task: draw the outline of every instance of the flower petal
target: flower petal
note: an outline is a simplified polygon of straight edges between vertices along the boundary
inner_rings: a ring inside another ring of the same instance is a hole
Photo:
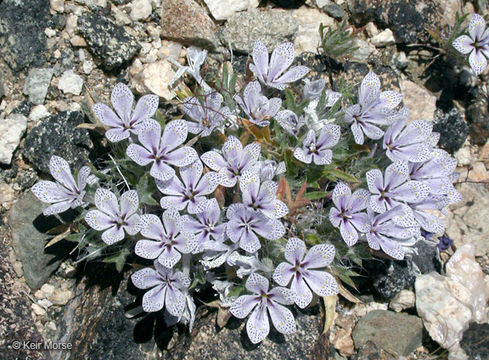
[[[269,288],[269,281],[263,276],[256,273],[252,273],[247,279],[245,286],[246,286],[246,289],[253,293],[260,294],[262,293],[260,292],[267,292]]]
[[[85,220],[89,226],[98,231],[100,231],[105,230],[114,225],[114,221],[111,217],[104,213],[98,210],[90,210],[85,216]]]
[[[291,285],[290,289],[295,292],[295,304],[303,309],[311,303],[313,296],[311,291],[301,276],[299,279],[297,276],[294,276]]]
[[[285,334],[293,334],[296,330],[296,325],[294,317],[291,311],[284,306],[273,302],[268,306],[268,309],[272,322],[274,326],[280,333]]]
[[[332,275],[328,273],[323,271],[309,270],[307,275],[308,276],[304,278],[307,283],[316,294],[320,296],[325,296],[336,295],[338,292],[338,286],[336,281]]]
[[[167,290],[167,286],[159,285],[150,290],[143,295],[142,305],[144,312],[155,312],[160,310],[163,308],[165,299],[165,294]]]
[[[229,310],[234,316],[240,319],[246,318],[259,301],[260,300],[256,300],[256,296],[250,295],[242,295],[235,300],[232,304]]]
[[[278,284],[282,286],[287,286],[295,272],[292,264],[285,262],[281,262],[276,268],[273,274],[273,280]]]
[[[54,179],[71,191],[76,191],[77,189],[74,178],[73,178],[68,162],[62,158],[57,156],[53,155],[50,160],[49,166],[50,172]]]
[[[159,97],[156,95],[143,95],[139,100],[136,105],[134,112],[131,119],[133,123],[137,123],[143,121],[152,117],[156,112],[158,108],[159,102]]]
[[[284,251],[284,256],[287,261],[292,264],[296,264],[297,262],[301,262],[304,257],[306,250],[306,246],[303,240],[293,237],[289,238]]]
[[[145,259],[157,259],[162,252],[165,244],[161,241],[155,241],[143,239],[137,242],[135,248],[135,254]]]
[[[259,75],[262,79],[266,77],[268,70],[268,51],[266,46],[261,40],[256,40],[253,47],[252,56],[256,71],[259,74],[254,74],[258,77]]]
[[[113,218],[119,218],[119,205],[116,197],[114,193],[107,189],[102,188],[98,188],[95,194],[95,198],[94,200],[96,207],[112,217]]]
[[[140,231],[142,236],[152,239],[157,240],[161,240],[166,239],[166,233],[159,217],[155,215],[151,214],[145,214],[140,217]]]
[[[103,232],[101,237],[104,242],[109,245],[110,245],[116,242],[123,240],[125,235],[123,230],[122,227],[116,226],[114,226],[110,228]]]
[[[40,181],[32,187],[32,191],[37,198],[41,201],[47,203],[52,203],[59,202],[65,200],[71,200],[72,198],[59,184],[49,181]]]
[[[141,166],[145,166],[154,161],[154,157],[152,153],[151,153],[145,148],[139,145],[135,144],[130,144],[127,148],[126,153],[128,156],[130,158],[139,165]]]
[[[225,167],[226,167],[227,163],[221,155],[215,151],[209,151],[201,155],[201,159],[204,163],[204,164],[210,168],[211,170],[218,171]]]
[[[144,268],[137,271],[131,275],[131,279],[133,283],[137,288],[142,289],[147,289],[155,286],[161,283],[161,278],[155,270],[151,268]]]
[[[162,161],[155,161],[152,166],[150,170],[150,175],[156,179],[159,180],[163,181],[167,181],[173,177],[175,176],[175,172],[173,168],[166,164]]]
[[[192,147],[186,146],[177,149],[169,153],[165,154],[165,161],[174,166],[179,167],[185,166],[190,164],[199,159],[197,152]]]
[[[473,41],[470,37],[466,35],[462,35],[456,39],[455,40],[452,44],[453,47],[458,51],[463,54],[467,54],[474,50]]]
[[[279,83],[289,83],[294,82],[302,78],[308,74],[310,70],[308,67],[304,66],[295,66],[290,69],[277,79],[275,81]]]
[[[130,119],[134,97],[129,87],[122,83],[118,83],[114,88],[111,94],[111,101],[112,105],[117,112],[120,118],[126,123],[128,123]]]
[[[161,144],[165,149],[166,151],[170,151],[174,149],[186,141],[188,133],[188,128],[186,122],[183,120],[173,120],[166,125],[163,131],[163,134]]]
[[[106,105],[101,103],[98,103],[92,106],[92,110],[94,113],[100,120],[103,124],[109,127],[114,127],[121,128],[125,125],[120,118],[116,114],[112,109]]]
[[[302,262],[303,266],[309,269],[314,268],[318,268],[327,266],[333,261],[335,254],[335,248],[333,245],[325,244],[319,244],[321,245],[316,245],[311,248],[308,252],[304,258]]]
[[[270,60],[267,81],[271,82],[275,82],[277,77],[281,75],[292,63],[294,58],[294,48],[293,43],[287,42],[278,45],[272,53]]]
[[[469,63],[472,69],[476,75],[480,74],[484,71],[487,66],[487,60],[485,56],[483,55],[482,51],[475,50],[470,54],[469,59]]]
[[[139,204],[138,193],[134,190],[130,190],[121,195],[120,199],[121,215],[122,216],[124,217],[133,214],[138,210]]]
[[[168,286],[166,293],[165,304],[166,310],[172,315],[176,317],[180,317],[185,309],[185,298],[184,294],[180,291],[172,287]]]
[[[265,339],[269,332],[270,328],[268,317],[266,311],[266,307],[260,305],[255,308],[248,320],[246,326],[248,336],[252,343],[256,344],[260,342]]]

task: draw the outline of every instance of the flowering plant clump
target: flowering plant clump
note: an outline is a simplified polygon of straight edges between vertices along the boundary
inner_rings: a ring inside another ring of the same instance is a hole
[[[115,111],[105,104],[95,104],[91,110],[103,122],[111,154],[109,160],[79,169],[75,181],[67,161],[55,156],[51,159],[50,170],[56,182],[40,181],[31,189],[41,201],[52,204],[43,213],[50,215],[73,209],[79,211],[67,239],[78,243],[80,261],[103,257],[122,271],[128,255],[135,253],[142,266],[130,276],[135,286],[146,291],[142,299],[142,309],[147,312],[163,311],[168,324],[182,323],[193,324],[198,299],[206,289],[213,288],[219,308],[241,319],[247,318],[246,329],[252,343],[261,342],[270,332],[270,322],[282,334],[292,334],[296,329],[293,307],[306,308],[320,299],[345,291],[340,282],[351,283],[352,270],[348,268],[348,261],[359,263],[362,257],[374,254],[402,260],[423,234],[445,231],[440,213],[447,205],[461,200],[454,186],[456,161],[436,146],[439,135],[433,132],[429,120],[408,121],[409,110],[401,106],[402,95],[393,91],[382,91],[379,77],[371,71],[363,78],[355,104],[346,100],[341,93],[326,89],[325,79],[306,80],[302,92],[297,87],[309,70],[303,66],[291,67],[294,59],[292,43],[280,44],[270,55],[262,42],[256,41],[246,82],[223,63],[221,77],[212,83],[204,81],[199,71],[207,53],[194,47],[187,52],[189,66],[179,66],[175,84],[186,73],[194,78],[196,87],[190,88],[180,82],[179,92],[181,116],[175,119],[165,118],[157,111],[158,99],[151,95],[143,96],[132,110],[133,96],[126,85],[118,84],[112,92],[111,101]],[[485,41],[476,29],[470,33]]]

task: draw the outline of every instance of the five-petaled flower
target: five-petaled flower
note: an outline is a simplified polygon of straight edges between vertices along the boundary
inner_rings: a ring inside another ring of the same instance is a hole
[[[467,54],[470,53],[469,60],[469,64],[476,75],[481,74],[487,66],[487,61],[486,57],[489,57],[489,29],[486,31],[486,24],[484,18],[478,14],[473,14],[468,27],[469,35],[463,35],[457,38],[452,44],[456,50],[463,54]]]
[[[334,205],[330,210],[329,214],[329,218],[333,226],[341,228],[340,229],[341,236],[348,246],[352,246],[358,241],[358,231],[362,232],[366,232],[368,220],[367,214],[361,211],[367,208],[370,193],[367,190],[359,189],[352,194],[350,189],[345,183],[338,183],[334,189],[332,197]]]
[[[193,253],[198,253],[208,249],[215,249],[216,245],[220,245],[225,238],[226,230],[226,223],[219,223],[221,212],[217,200],[214,198],[210,200],[210,204],[206,210],[206,211],[196,214],[197,219],[188,215],[183,215],[182,218],[184,231],[195,234],[197,245],[193,251]]]
[[[306,255],[306,246],[304,242],[297,238],[290,238],[287,243],[284,255],[287,262],[280,263],[275,270],[273,276],[274,281],[282,286],[287,286],[291,280],[290,288],[295,294],[295,303],[301,308],[305,308],[312,300],[312,292],[320,296],[328,296],[338,294],[338,287],[336,281],[333,276],[324,271],[312,270],[328,266],[334,260],[335,249],[333,245],[322,244],[311,247]]]
[[[256,143],[252,143],[244,147],[244,149],[239,139],[234,136],[230,135],[222,147],[221,154],[214,150],[206,152],[201,156],[201,160],[211,169],[218,172],[222,175],[220,185],[227,187],[234,187],[242,174],[254,168],[260,155],[260,144]]]
[[[190,278],[181,272],[163,266],[155,260],[154,265],[155,269],[149,268],[144,268],[135,272],[131,277],[133,284],[140,289],[151,289],[144,294],[142,304],[143,310],[147,312],[156,312],[165,307],[169,314],[179,318],[183,313],[185,306],[185,294],[188,290],[190,283]]]
[[[340,136],[340,128],[338,125],[326,124],[321,130],[317,140],[314,130],[309,130],[303,142],[302,148],[296,148],[293,154],[295,158],[304,163],[309,164],[312,162],[317,165],[323,165],[330,164],[332,160],[332,152],[330,148],[338,143]]]
[[[85,216],[85,221],[94,229],[98,231],[104,231],[101,237],[104,242],[109,245],[122,240],[126,232],[130,235],[136,235],[139,231],[139,225],[140,217],[137,213],[139,205],[138,193],[134,190],[129,190],[122,194],[120,198],[120,206],[114,193],[109,190],[102,188],[98,188],[95,194],[95,204],[97,209],[89,211]]]
[[[421,232],[410,208],[405,205],[399,205],[383,213],[378,215],[369,209],[368,211],[369,223],[366,235],[369,247],[375,250],[382,250],[388,255],[396,259],[403,259],[404,255],[403,242],[409,242],[412,238]]]
[[[130,144],[126,151],[127,155],[135,162],[139,165],[145,166],[151,163],[150,175],[159,180],[164,181],[168,180],[174,177],[175,171],[170,165],[181,167],[191,164],[198,159],[197,152],[192,147],[186,146],[178,147],[187,139],[188,130],[185,121],[181,120],[173,120],[165,126],[162,136],[160,124],[154,120],[148,120],[143,125],[139,133],[138,138],[141,145],[135,144]]]
[[[369,190],[372,195],[370,196],[369,207],[374,211],[378,213],[382,213],[398,205],[405,203],[416,203],[425,199],[429,194],[429,187],[423,183],[418,181],[410,180],[408,163],[404,161],[396,161],[387,167],[385,171],[385,177],[379,169],[374,169],[370,170],[366,173],[366,177]]]
[[[133,112],[132,108],[134,97],[128,86],[122,83],[118,83],[114,88],[111,95],[111,102],[116,112],[103,103],[98,103],[92,106],[92,110],[102,122],[102,123],[110,128],[105,134],[108,140],[112,142],[117,142],[129,137],[131,133],[138,134],[142,123],[153,116],[158,108],[159,100],[158,96],[154,95],[146,95],[140,98]]]
[[[191,164],[180,168],[180,172],[181,182],[176,175],[168,181],[156,181],[157,186],[160,191],[167,196],[162,197],[160,201],[161,207],[165,209],[173,208],[180,211],[186,208],[188,213],[193,214],[199,213],[205,211],[210,204],[210,200],[205,197],[214,191],[221,181],[221,175],[216,172],[208,172],[202,176],[203,170],[203,166],[201,160],[196,160]]]
[[[293,44],[289,42],[278,45],[273,51],[269,62],[269,55],[265,44],[261,41],[257,40],[254,45],[252,56],[254,64],[250,64],[250,69],[260,81],[262,83],[267,86],[283,90],[289,83],[294,82],[304,77],[309,72],[309,68],[302,66],[296,66],[287,71],[294,59],[294,48]]]
[[[261,93],[261,87],[258,81],[251,81],[245,88],[242,99],[238,94],[234,96],[235,101],[239,104],[247,116],[250,122],[259,126],[268,126],[271,118],[275,116],[279,110],[283,100],[279,98],[273,98],[269,99]]]
[[[250,171],[243,174],[239,183],[242,194],[242,202],[249,210],[257,210],[261,212],[266,216],[270,218],[277,219],[283,217],[288,213],[288,209],[287,205],[276,197],[278,186],[276,182],[267,180],[261,183],[258,172]]]
[[[402,119],[394,122],[386,131],[383,140],[383,146],[389,159],[393,161],[399,160],[413,162],[420,162],[425,161],[432,157],[431,137],[433,125],[432,123],[424,120],[419,120],[411,122],[407,125],[407,119]]]
[[[85,188],[90,172],[90,168],[86,165],[79,170],[76,183],[70,169],[69,165],[63,158],[56,156],[52,156],[49,165],[50,173],[57,182],[47,181],[40,181],[33,186],[32,191],[39,200],[46,203],[52,203],[43,212],[45,216],[61,213],[71,208],[75,208],[83,204],[83,200],[85,193]]]
[[[380,139],[384,133],[378,126],[389,125],[397,113],[393,110],[401,101],[403,96],[399,93],[394,91],[388,91],[380,92],[380,81],[378,77],[374,72],[369,72],[362,81],[361,86],[358,92],[358,103],[349,107],[345,110],[345,121],[351,125],[351,129],[353,133],[356,144],[364,144],[364,136],[376,140]]]
[[[282,110],[277,113],[275,117],[279,125],[289,134],[295,137],[297,137],[301,128],[307,124],[303,116],[298,117],[293,111],[289,110]]]
[[[270,328],[267,311],[275,328],[282,334],[293,334],[296,330],[296,326],[294,317],[291,311],[282,305],[290,305],[294,303],[294,294],[291,290],[281,287],[275,287],[269,291],[269,281],[264,277],[253,272],[248,278],[245,287],[254,295],[242,295],[231,305],[230,312],[236,317],[242,319],[246,317],[251,313],[246,325],[247,334],[252,343],[256,344],[265,339],[269,332]]]
[[[285,233],[285,228],[281,221],[277,219],[273,219],[266,217],[261,211],[251,210],[244,205],[235,203],[230,206],[226,213],[228,220],[226,231],[227,235],[231,241],[238,244],[240,248],[250,253],[254,253],[261,247],[258,235],[268,240],[276,240],[282,237]]]
[[[200,134],[200,136],[204,137],[208,136],[228,118],[232,115],[232,114],[228,107],[221,107],[222,97],[219,93],[214,91],[206,93],[203,97],[203,103],[201,103],[197,97],[188,97],[183,102],[183,107],[184,111],[191,119],[191,121],[187,121],[188,131],[193,134]]]
[[[146,259],[155,259],[164,266],[171,269],[181,258],[181,253],[186,254],[191,253],[197,244],[194,234],[183,229],[183,221],[177,210],[171,209],[164,212],[162,216],[163,224],[158,216],[151,214],[142,215],[140,224],[141,234],[145,239],[139,240],[136,244],[135,249],[135,253],[139,256]]]

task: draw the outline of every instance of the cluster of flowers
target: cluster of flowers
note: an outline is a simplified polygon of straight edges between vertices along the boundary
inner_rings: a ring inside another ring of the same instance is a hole
[[[108,246],[121,241],[128,235],[136,240],[134,251],[141,258],[154,260],[154,268],[144,268],[132,274],[132,281],[139,288],[147,290],[141,304],[146,312],[165,310],[179,321],[191,321],[195,308],[192,298],[191,279],[195,267],[200,266],[215,289],[221,289],[221,303],[230,307],[230,312],[239,319],[249,316],[246,328],[252,343],[258,343],[268,335],[270,326],[267,312],[275,328],[286,335],[295,332],[294,314],[285,306],[295,304],[302,309],[312,303],[314,295],[327,296],[338,294],[338,286],[334,277],[325,270],[335,259],[335,247],[330,244],[316,244],[310,247],[293,232],[287,221],[288,207],[277,195],[278,180],[287,170],[282,158],[266,158],[258,141],[244,146],[238,137],[242,121],[238,108],[253,127],[267,127],[273,118],[295,146],[292,154],[298,165],[323,166],[332,163],[334,147],[340,139],[341,127],[332,120],[319,119],[315,111],[321,97],[326,98],[326,107],[333,107],[342,95],[325,89],[325,80],[306,82],[302,97],[309,102],[302,115],[287,109],[281,110],[282,100],[278,97],[268,98],[262,90],[262,85],[277,92],[307,75],[309,68],[302,66],[290,67],[294,59],[293,44],[280,44],[270,56],[264,44],[258,40],[254,47],[250,68],[257,80],[249,82],[241,95],[234,94],[235,110],[223,105],[223,96],[203,82],[199,72],[206,52],[188,49],[189,66],[181,68],[178,74],[190,73],[205,90],[205,97],[189,97],[183,101],[183,110],[189,120],[172,120],[164,126],[152,118],[158,107],[158,97],[151,95],[142,96],[132,111],[134,99],[128,87],[119,83],[110,95],[114,110],[103,104],[93,105],[93,111],[108,129],[105,134],[109,142],[127,144],[126,156],[138,165],[147,168],[159,191],[162,216],[147,213],[147,207],[141,206],[138,191],[129,189],[118,197],[113,191],[99,186],[92,200],[85,192],[90,167],[80,168],[76,182],[65,159],[53,155],[49,168],[56,182],[40,181],[31,189],[40,200],[51,204],[43,213],[49,216],[71,208],[95,206],[85,213],[84,220],[91,228],[101,232],[101,238]],[[384,153],[392,162],[383,173],[377,169],[368,170],[366,177],[369,191],[355,188],[354,194],[346,183],[338,183],[333,191],[330,219],[348,245],[352,246],[360,239],[368,241],[370,247],[399,259],[404,256],[403,246],[408,246],[421,229],[432,232],[442,232],[444,224],[431,212],[457,200],[459,196],[452,184],[455,162],[443,151],[435,147],[437,135],[432,133],[430,123],[425,121],[407,122],[407,109],[396,110],[402,98],[394,91],[380,92],[380,80],[370,72],[361,83],[357,104],[346,108],[345,120],[351,127],[356,143],[363,144],[366,138],[383,141]],[[239,278],[246,277],[245,286],[250,293],[236,297],[226,295],[234,284],[217,280],[211,271],[223,265],[234,267]],[[199,153],[189,144],[218,132],[224,134],[226,139],[222,147]],[[263,258],[262,249],[272,242],[280,244],[285,261],[275,258],[276,264]],[[187,144],[188,133],[197,135]],[[271,278],[278,286],[270,289]],[[291,235],[287,241],[282,240],[287,232]]]
[[[456,50],[465,55],[470,53],[469,58],[469,64],[476,75],[481,74],[487,66],[487,58],[489,58],[489,29],[486,29],[486,23],[484,17],[478,14],[473,14],[468,27],[468,35],[466,34],[462,35],[455,40],[452,45]]]

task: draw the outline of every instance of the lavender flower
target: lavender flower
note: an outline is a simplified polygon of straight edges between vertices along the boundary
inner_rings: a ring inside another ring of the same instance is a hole
[[[309,72],[309,68],[302,66],[296,66],[285,72],[290,66],[294,59],[294,48],[293,44],[289,42],[278,45],[274,50],[269,61],[268,51],[265,44],[261,41],[257,40],[254,45],[252,56],[254,64],[250,64],[250,69],[260,81],[262,83],[267,86],[283,90],[289,83],[294,82],[304,77]]]
[[[291,290],[281,287],[275,287],[269,291],[269,281],[261,275],[254,273],[247,278],[246,287],[254,295],[242,295],[231,305],[230,312],[236,317],[242,319],[246,317],[251,313],[246,325],[247,333],[252,343],[256,344],[265,339],[269,332],[270,326],[267,314],[267,309],[274,326],[281,334],[293,334],[296,330],[296,326],[294,317],[291,311],[282,305],[289,305],[294,303],[294,295]]]
[[[412,210],[415,219],[420,227],[426,231],[433,233],[442,233],[445,227],[443,222],[440,218],[435,215],[435,212],[441,210],[448,205],[448,201],[443,198],[432,196],[428,196],[427,198],[418,203],[414,204],[409,204]]]
[[[83,204],[83,199],[85,195],[84,189],[86,185],[91,169],[87,166],[82,167],[78,172],[77,181],[75,182],[68,163],[63,158],[56,156],[52,156],[49,165],[50,173],[57,182],[47,181],[40,181],[32,187],[32,191],[37,198],[43,202],[52,204],[43,211],[43,214],[47,216],[64,212],[70,208],[75,208]]]
[[[343,183],[339,183],[334,187],[332,199],[335,206],[330,209],[329,218],[334,227],[339,227],[343,239],[348,246],[352,246],[358,241],[358,231],[365,233],[368,226],[368,218],[366,213],[360,212],[367,208],[369,196],[370,195],[368,191],[363,189],[356,190],[352,195],[350,188]]]
[[[172,268],[181,258],[181,253],[186,254],[191,253],[197,244],[194,234],[183,229],[183,222],[178,212],[173,209],[165,211],[162,216],[163,224],[158,216],[150,214],[141,215],[141,235],[148,239],[139,240],[136,244],[135,249],[135,253],[139,256],[146,259],[156,259],[162,265],[168,268]]]
[[[268,126],[271,118],[275,116],[280,108],[282,101],[278,98],[273,98],[269,99],[261,93],[261,87],[258,81],[251,81],[246,87],[243,93],[243,99],[238,95],[234,96],[235,101],[239,104],[247,116],[250,122],[259,126]]]
[[[383,147],[386,151],[387,157],[393,161],[400,160],[414,162],[420,162],[428,160],[432,155],[431,136],[433,124],[427,121],[422,120],[414,121],[408,124],[407,123],[407,119],[396,121],[386,130],[383,141]]]
[[[240,180],[240,187],[242,194],[242,203],[250,210],[257,210],[261,212],[266,216],[273,219],[277,219],[283,217],[288,213],[288,209],[285,203],[277,199],[276,195],[278,187],[278,183],[271,181],[266,181],[260,184],[260,179],[258,173],[254,171],[249,171],[244,173]]]
[[[155,269],[149,268],[144,268],[134,273],[131,277],[132,281],[137,288],[144,289],[151,289],[144,294],[142,304],[143,310],[147,312],[155,312],[161,310],[164,306],[169,314],[179,318],[183,313],[185,306],[185,295],[190,285],[190,281],[189,277],[179,271],[175,271],[165,267],[156,261],[154,263]]]
[[[382,250],[388,255],[399,260],[404,258],[403,243],[408,241],[414,236],[419,235],[419,229],[411,211],[406,205],[399,205],[379,215],[375,215],[373,211],[368,210],[369,222],[369,227],[366,234],[369,247],[375,250]]]
[[[193,252],[194,253],[198,253],[208,249],[214,250],[221,247],[221,244],[225,237],[226,229],[226,223],[219,224],[220,216],[221,212],[217,200],[214,198],[210,200],[210,204],[206,210],[206,211],[196,214],[197,219],[188,215],[182,216],[183,226],[184,232],[195,233],[197,245]]]
[[[392,118],[395,114],[393,109],[402,101],[402,95],[394,91],[388,91],[380,92],[380,81],[378,77],[375,73],[371,72],[366,75],[361,84],[358,94],[358,103],[347,108],[345,112],[345,121],[350,124],[356,144],[364,144],[364,136],[376,140],[381,138],[385,132],[377,126],[388,125],[392,122]]]
[[[434,149],[429,160],[423,162],[409,163],[409,175],[411,180],[419,181],[428,186],[430,193],[431,194],[439,196],[457,192],[454,188],[451,180],[451,176],[454,172],[458,162],[445,151],[440,149]]]
[[[228,209],[226,215],[228,219],[226,233],[231,241],[238,244],[240,248],[250,253],[256,252],[261,246],[258,235],[268,240],[276,240],[282,237],[285,233],[285,228],[279,219],[271,219],[265,216],[262,212],[250,210],[242,204],[232,204]]]
[[[156,181],[157,186],[160,191],[167,196],[162,197],[160,203],[162,208],[166,209],[171,208],[181,211],[187,207],[187,211],[191,214],[195,214],[205,211],[210,204],[210,200],[205,197],[214,191],[221,181],[221,174],[214,172],[209,172],[202,176],[203,170],[203,166],[201,160],[197,160],[191,164],[180,168],[180,172],[181,182],[176,175],[168,181]]]
[[[158,96],[154,95],[146,95],[140,98],[136,105],[133,113],[132,108],[134,97],[128,86],[122,83],[118,83],[114,88],[111,95],[111,101],[112,105],[116,111],[116,113],[105,104],[99,103],[93,105],[92,109],[95,114],[102,122],[102,123],[110,128],[105,134],[108,140],[112,142],[117,142],[129,137],[131,133],[138,134],[140,126],[144,121],[152,117],[158,108],[159,100]]]
[[[366,173],[366,177],[369,190],[371,194],[369,205],[372,210],[378,213],[382,213],[392,208],[405,202],[410,203],[416,203],[421,201],[427,197],[429,193],[429,188],[421,182],[415,181],[409,179],[409,170],[407,162],[401,161],[396,161],[387,167],[385,171],[385,178],[379,169],[372,169]]]
[[[275,117],[279,125],[289,134],[295,137],[297,137],[301,128],[307,124],[303,116],[299,117],[291,110],[282,110],[277,113]]]
[[[189,97],[184,100],[183,105],[184,112],[193,120],[191,121],[187,121],[188,131],[193,134],[200,134],[201,137],[209,136],[214,130],[222,124],[225,119],[229,118],[232,114],[228,107],[221,107],[222,97],[219,93],[214,91],[205,93],[203,105],[196,97]]]
[[[274,272],[273,277],[274,281],[282,286],[287,286],[292,278],[290,288],[295,294],[295,303],[301,308],[305,308],[312,300],[312,292],[320,296],[328,296],[338,294],[338,287],[336,281],[333,276],[326,272],[312,269],[322,268],[329,265],[334,260],[335,249],[333,245],[322,244],[313,246],[306,254],[306,246],[304,242],[297,238],[290,238],[287,243],[285,251],[285,259],[289,262],[283,262],[278,265]]]
[[[327,82],[323,79],[318,79],[313,81],[307,80],[309,79],[304,79],[303,97],[302,95],[303,100],[308,99],[312,100],[315,99],[319,99],[325,87],[326,83]]]
[[[473,14],[468,28],[469,32],[469,36],[463,35],[457,38],[453,43],[453,47],[461,53],[466,54],[470,53],[469,60],[469,64],[476,75],[482,74],[487,65],[487,61],[486,57],[489,57],[489,30],[486,30],[486,24],[484,18],[478,14]]]
[[[439,241],[437,245],[439,252],[445,251],[446,250],[451,247],[454,241],[449,237],[446,235],[444,235],[439,238]]]
[[[139,206],[138,193],[134,190],[130,190],[122,194],[120,198],[120,206],[114,193],[106,189],[98,188],[95,194],[95,204],[98,210],[91,210],[85,216],[85,220],[89,226],[98,231],[104,231],[101,237],[104,242],[109,245],[122,240],[126,232],[130,235],[136,235],[139,231],[139,224],[140,218],[137,212]]]
[[[316,136],[314,130],[309,130],[303,142],[303,147],[295,149],[293,154],[295,158],[304,163],[309,164],[312,162],[317,165],[321,165],[330,164],[332,159],[332,151],[329,149],[338,143],[340,135],[340,128],[338,125],[328,124],[321,129],[319,136],[316,141]]]
[[[268,159],[267,160],[259,161],[257,164],[257,170],[259,175],[260,181],[265,182],[263,181],[272,180],[276,177],[286,172],[286,166],[284,161],[278,163],[274,160]]]
[[[200,73],[200,69],[204,62],[207,55],[207,51],[197,47],[192,46],[187,48],[187,60],[188,66],[182,66],[179,62],[169,56],[167,60],[178,68],[176,73],[167,86],[172,87],[176,81],[182,77],[184,73],[190,74],[196,81],[199,85],[203,87],[206,91],[211,89],[207,83],[203,80]]]
[[[257,143],[253,143],[243,147],[239,139],[230,135],[222,147],[222,155],[215,151],[210,151],[205,153],[201,156],[201,160],[211,169],[220,173],[221,175],[221,182],[220,184],[226,187],[231,187],[235,186],[237,181],[241,176],[245,172],[253,169],[256,164],[260,154],[260,145]]]
[[[152,163],[150,175],[159,180],[164,181],[171,179],[175,175],[175,171],[170,165],[181,167],[191,164],[198,159],[198,155],[194,149],[188,146],[177,147],[183,143],[186,139],[188,130],[185,121],[181,120],[176,120],[172,121],[166,125],[162,136],[161,133],[161,127],[157,121],[153,120],[148,120],[143,125],[138,136],[139,142],[143,145],[131,144],[129,145],[126,152],[129,157],[140,166],[145,166]]]

